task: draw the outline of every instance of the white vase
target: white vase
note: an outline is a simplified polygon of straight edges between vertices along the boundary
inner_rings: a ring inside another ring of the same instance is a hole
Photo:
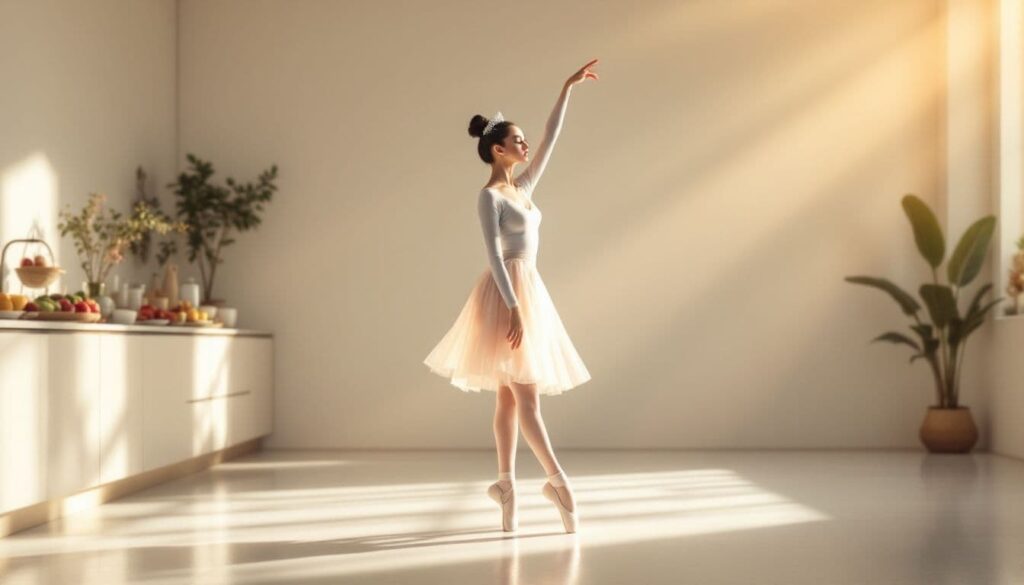
[[[109,317],[116,307],[115,300],[110,296],[105,295],[100,297],[97,301],[100,307],[100,312],[103,317]]]

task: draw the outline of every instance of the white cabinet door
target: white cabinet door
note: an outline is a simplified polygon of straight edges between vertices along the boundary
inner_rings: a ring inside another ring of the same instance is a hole
[[[106,483],[139,473],[143,470],[143,387],[142,337],[130,335],[102,335],[100,339],[100,399],[101,421],[100,435],[101,457],[100,482]]]
[[[273,382],[273,360],[271,339],[248,337],[240,337],[235,339],[232,370],[237,373],[232,378],[232,404],[230,408],[229,443],[235,444],[270,433],[270,393]]]
[[[46,496],[51,499],[62,497],[99,484],[100,463],[100,415],[99,370],[100,334],[77,333],[49,333],[45,361],[47,390],[45,394],[48,449],[47,464],[49,471]]]
[[[47,454],[47,427],[44,421],[45,405],[44,370],[47,338],[45,334],[6,332],[0,334],[0,514],[46,500]]]
[[[192,384],[194,433],[193,441],[195,454],[201,454],[224,448],[228,445],[228,431],[230,410],[233,406],[229,394],[232,378],[236,375],[231,358],[233,338],[216,336],[197,336],[195,340],[193,362],[193,380]]]
[[[165,335],[140,336],[142,350],[143,430],[143,470],[149,470],[188,459],[195,454],[193,444],[193,361],[194,355],[193,338],[189,336]]]
[[[253,370],[257,378],[253,385],[255,401],[254,407],[255,415],[255,429],[254,436],[264,436],[272,433],[273,427],[274,378],[275,376],[273,338],[255,338],[257,354],[257,365]]]

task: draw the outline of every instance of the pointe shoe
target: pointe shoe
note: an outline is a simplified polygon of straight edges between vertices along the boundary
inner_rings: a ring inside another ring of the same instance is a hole
[[[560,514],[565,529],[567,533],[575,533],[578,525],[578,520],[576,510],[570,510],[563,504],[558,492],[555,487],[546,481],[542,489],[542,494],[549,500],[554,503]]]
[[[518,526],[518,521],[514,487],[504,491],[497,482],[488,487],[487,495],[502,507],[502,529],[507,532],[516,530]]]

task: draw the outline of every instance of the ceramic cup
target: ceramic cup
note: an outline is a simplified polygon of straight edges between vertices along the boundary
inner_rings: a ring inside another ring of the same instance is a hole
[[[115,309],[111,315],[111,322],[118,324],[126,325],[135,323],[137,316],[137,311],[129,309]]]
[[[128,292],[128,308],[137,311],[143,303],[143,298],[144,288],[140,286],[130,288]]]
[[[237,309],[229,307],[220,307],[218,312],[225,327],[234,328],[237,320]]]

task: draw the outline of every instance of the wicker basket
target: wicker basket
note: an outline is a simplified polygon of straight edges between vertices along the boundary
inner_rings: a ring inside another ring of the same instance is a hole
[[[45,267],[39,266],[25,266],[16,268],[16,272],[20,280],[24,286],[32,288],[43,288],[47,287],[55,281],[65,272],[62,268],[49,266]]]
[[[9,241],[0,252],[0,292],[2,292],[4,268],[7,249],[15,243],[40,243],[45,247],[50,257],[50,266],[25,266],[16,268],[17,275],[23,286],[31,288],[46,288],[60,277],[65,271],[58,266],[54,266],[54,255],[49,245],[41,239],[31,238],[27,239],[17,239]]]

